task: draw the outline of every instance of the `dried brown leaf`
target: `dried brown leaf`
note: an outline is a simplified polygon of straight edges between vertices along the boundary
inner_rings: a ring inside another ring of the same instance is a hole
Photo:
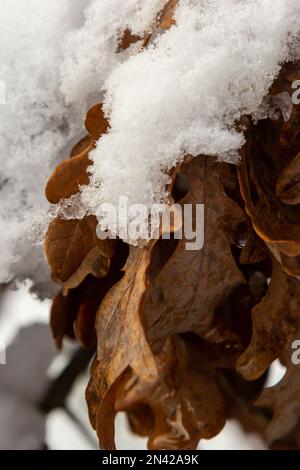
[[[86,117],[85,126],[90,135],[92,136],[95,141],[98,141],[101,136],[107,132],[109,128],[109,124],[107,119],[104,114],[103,105],[100,103],[91,108],[88,112]]]
[[[204,218],[205,238],[204,247],[200,250],[190,251],[186,249],[186,237],[179,240],[162,240],[155,247],[152,254],[152,263],[149,275],[149,286],[145,294],[142,305],[143,317],[148,338],[151,344],[159,343],[171,334],[193,331],[201,335],[206,335],[211,327],[215,309],[238,285],[245,283],[243,276],[236,263],[232,254],[232,246],[240,224],[244,219],[243,212],[233,200],[226,194],[224,184],[231,176],[231,170],[228,165],[216,162],[212,157],[198,157],[185,165],[182,170],[189,180],[189,189],[187,195],[179,202],[183,204],[205,204],[205,214]],[[157,257],[160,262],[156,263]]]
[[[133,34],[132,33],[129,29],[126,29],[123,34],[121,38],[119,43],[118,52],[121,52],[129,48],[131,45],[136,43],[142,40],[143,38],[137,35]]]
[[[176,22],[174,18],[176,8],[177,8],[179,0],[169,0],[163,10],[160,16],[159,24],[160,28],[164,29],[165,30],[169,29],[176,24]]]
[[[47,198],[50,203],[55,204],[59,203],[60,200],[69,198],[77,193],[82,185],[87,185],[89,181],[89,177],[87,171],[88,167],[91,163],[88,156],[92,146],[90,145],[86,150],[70,159],[64,161],[60,163],[48,181],[46,186],[45,193]]]
[[[54,299],[52,304],[50,318],[50,325],[52,332],[53,337],[55,341],[56,347],[60,350],[62,346],[62,343],[64,336],[68,336],[69,338],[74,339],[74,330],[73,326],[76,315],[76,309],[74,309],[74,298],[73,294],[66,296],[64,296],[61,291]]]
[[[241,191],[245,204],[245,208],[252,220],[253,226],[258,235],[265,241],[269,248],[288,274],[300,277],[300,195],[299,172],[300,132],[299,128],[300,112],[300,106],[293,105],[290,119],[286,122],[282,117],[277,119],[264,119],[255,125],[249,121],[246,136],[246,143],[242,151],[242,160],[239,166],[239,176]],[[299,68],[299,64],[288,64],[275,83],[271,93],[278,93],[291,90],[291,80],[294,68]]]
[[[92,273],[97,269],[98,276],[105,275],[109,267],[109,263],[101,258],[109,258],[113,255],[115,244],[114,240],[98,240],[96,233],[97,219],[91,215],[81,220],[66,220],[59,217],[55,218],[49,225],[45,240],[45,252],[54,278],[57,282],[64,283],[69,280],[72,276],[76,276],[71,280],[75,287],[78,279],[83,279],[87,274]],[[85,262],[86,258],[94,248],[98,248],[93,253],[93,263]],[[97,265],[94,255],[99,252],[99,258]],[[77,275],[73,274],[81,267]],[[85,263],[82,267],[82,263]]]
[[[237,365],[237,370],[247,380],[255,380],[261,376],[275,359],[281,356],[287,344],[291,344],[297,330],[298,321],[300,309],[300,281],[286,274],[278,262],[274,260],[272,277],[267,294],[262,300],[253,310],[252,316],[253,320],[253,327],[252,338],[249,346],[239,359]]]
[[[272,418],[265,432],[268,444],[270,445],[283,439],[296,430],[300,422],[300,403],[299,399],[300,391],[300,382],[299,365],[292,365],[291,358],[294,351],[291,347],[291,343],[286,345],[286,352],[285,356],[287,368],[286,373],[279,383],[272,387],[264,390],[256,402],[257,406],[268,408],[272,411]],[[300,339],[300,330],[298,330],[293,339]],[[298,443],[299,441],[299,433],[298,435]]]
[[[157,362],[159,369],[159,379],[153,384],[147,383],[129,371],[119,383],[116,395],[116,411],[136,410],[141,406],[148,407],[148,426],[151,426],[151,413],[149,416],[149,409],[151,409],[154,417],[153,424],[149,438],[148,446],[150,450],[195,449],[201,438],[209,439],[221,430],[225,423],[225,414],[224,403],[216,379],[216,367],[233,367],[235,359],[231,351],[209,346],[193,337],[180,338],[176,336],[167,340],[162,350],[157,356]],[[143,416],[141,416],[141,423],[136,424],[138,429],[143,428]]]
[[[156,364],[146,338],[140,316],[140,306],[146,286],[146,272],[150,261],[151,245],[141,249],[132,247],[124,270],[125,274],[119,283],[115,285],[104,299],[97,314],[96,325],[98,340],[98,360],[102,369],[102,376],[101,380],[104,388],[109,388],[129,365],[136,373],[147,381],[155,380],[157,373]]]
[[[300,205],[300,151],[296,156],[284,169],[280,175],[276,183],[276,193],[280,198],[283,203],[291,205]]]

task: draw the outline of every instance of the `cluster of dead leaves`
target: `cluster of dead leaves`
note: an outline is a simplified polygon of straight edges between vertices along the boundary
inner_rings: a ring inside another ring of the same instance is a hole
[[[180,204],[205,204],[205,244],[200,251],[185,250],[185,239],[154,240],[145,247],[129,247],[120,241],[99,240],[96,235],[96,219],[92,215],[80,220],[53,219],[46,236],[45,249],[54,280],[61,285],[61,292],[54,300],[51,315],[51,325],[56,342],[60,348],[64,336],[77,337],[85,347],[97,349],[86,394],[91,422],[98,434],[102,449],[114,449],[114,422],[117,411],[126,411],[133,432],[149,437],[149,449],[194,449],[200,440],[210,438],[220,432],[228,417],[236,417],[246,429],[261,432],[272,448],[298,448],[300,444],[300,369],[291,363],[292,342],[300,336],[300,108],[294,104],[289,120],[284,120],[279,109],[277,115],[254,124],[248,116],[244,120],[246,141],[238,167],[203,156],[188,160],[174,171],[173,182],[169,189],[171,198]],[[75,146],[69,159],[61,163],[49,180],[46,190],[47,199],[54,204],[77,193],[81,185],[88,184],[89,153],[103,133],[110,127],[99,104],[89,110],[86,122],[88,135]],[[270,92],[270,97],[291,91],[291,83],[299,70],[300,64],[286,64]],[[269,365],[278,357],[288,369],[282,381],[271,389],[263,389]],[[171,0],[158,18],[160,29],[169,29],[174,23],[174,12],[177,1]],[[141,39],[144,47],[150,37],[139,38],[126,31],[120,41],[120,52]]]

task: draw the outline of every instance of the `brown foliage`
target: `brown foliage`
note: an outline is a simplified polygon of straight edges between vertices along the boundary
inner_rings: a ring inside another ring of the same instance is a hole
[[[52,305],[51,324],[57,345],[61,347],[64,336],[77,337],[84,346],[97,349],[87,393],[90,418],[103,449],[114,449],[114,418],[118,411],[126,411],[133,431],[149,438],[149,449],[195,449],[200,439],[212,437],[220,431],[229,417],[236,417],[246,429],[264,433],[271,448],[299,448],[300,401],[300,381],[296,366],[291,363],[291,344],[300,334],[300,159],[299,106],[294,105],[288,121],[279,113],[256,124],[246,116],[245,143],[238,168],[210,157],[188,158],[173,171],[172,183],[169,187],[170,201],[175,200],[181,205],[204,203],[205,241],[202,250],[190,251],[185,249],[186,239],[176,240],[172,234],[168,240],[161,238],[146,245],[129,248],[119,241],[100,241],[96,235],[97,219],[93,216],[87,216],[81,220],[68,220],[58,217],[51,222],[46,236],[45,249],[53,277],[63,287]],[[46,188],[46,195],[52,204],[79,193],[80,187],[88,183],[89,154],[102,134],[108,132],[109,124],[99,103],[88,112],[86,126],[88,133],[74,148],[69,159],[61,163],[50,178]],[[291,92],[291,83],[299,71],[299,63],[285,65],[269,93],[274,97],[283,92]],[[272,389],[263,390],[264,381],[270,364],[278,357],[288,368],[282,381]],[[152,28],[168,29],[173,26],[177,0],[170,0]],[[127,30],[120,36],[119,53],[141,39],[145,48],[152,31],[139,38]]]

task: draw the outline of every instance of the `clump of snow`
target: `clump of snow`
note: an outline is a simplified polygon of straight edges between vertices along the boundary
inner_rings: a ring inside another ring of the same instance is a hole
[[[94,214],[101,203],[110,203],[117,207],[120,196],[128,196],[128,204],[143,203],[149,208],[151,204],[162,202],[166,198],[165,187],[168,180],[167,171],[181,159],[184,154],[228,156],[241,147],[244,136],[235,129],[235,122],[244,114],[254,113],[261,103],[280,68],[280,64],[290,57],[291,47],[299,31],[300,13],[300,1],[294,0],[180,0],[176,15],[176,26],[156,38],[148,48],[115,66],[104,85],[105,95],[104,105],[111,127],[109,133],[100,139],[96,148],[89,157],[93,160],[90,185],[82,189],[82,200],[85,207]],[[114,229],[113,219],[110,228]]]
[[[48,283],[48,269],[45,262],[42,245],[36,243],[36,226],[46,226],[45,216],[49,208],[44,195],[44,188],[47,180],[59,160],[66,157],[72,144],[81,137],[85,115],[91,102],[100,101],[103,82],[113,67],[122,60],[123,54],[116,54],[119,37],[124,27],[132,27],[137,33],[150,26],[164,0],[148,0],[142,8],[137,0],[36,0],[1,0],[0,11],[0,80],[5,82],[7,90],[6,104],[0,104],[0,151],[2,156],[0,174],[0,236],[1,252],[0,283],[7,282],[16,277],[31,277],[37,283]],[[86,6],[86,20],[82,12]]]
[[[143,36],[153,24],[157,15],[165,5],[167,0],[149,0],[145,1],[131,0],[92,0],[85,12],[85,22],[82,27],[70,33],[66,39],[63,49],[65,58],[62,67],[62,82],[61,89],[68,103],[76,103],[80,106],[88,104],[93,105],[103,90],[104,82],[115,67],[124,61],[131,52],[136,52],[136,45],[131,50],[123,53],[117,53],[118,45],[123,33],[127,28],[134,34]]]
[[[1,0],[0,11],[0,28],[1,32],[0,53],[0,79],[6,83],[6,104],[0,104],[0,149],[1,157],[0,180],[0,233],[1,255],[0,283],[9,281],[14,277],[31,276],[38,282],[46,279],[47,271],[44,264],[42,247],[35,245],[32,227],[39,211],[47,207],[44,195],[44,188],[48,175],[52,171],[70,136],[69,128],[66,119],[68,114],[60,90],[59,65],[62,60],[60,44],[65,34],[80,23],[80,12],[86,0],[79,0],[75,9],[73,0]]]

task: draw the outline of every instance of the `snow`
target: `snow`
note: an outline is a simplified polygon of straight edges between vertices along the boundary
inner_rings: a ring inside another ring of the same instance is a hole
[[[235,122],[244,114],[254,113],[262,101],[280,68],[279,64],[288,58],[293,39],[299,30],[300,5],[298,0],[250,0],[246,2],[239,0],[181,0],[176,15],[177,26],[158,36],[153,45],[116,66],[105,82],[105,109],[110,121],[111,131],[101,138],[95,150],[89,155],[93,161],[91,185],[83,190],[82,203],[93,213],[101,203],[110,203],[117,207],[119,198],[124,195],[128,197],[128,204],[143,203],[150,209],[151,204],[162,202],[166,199],[165,187],[168,180],[167,171],[179,161],[184,154],[198,155],[202,154],[224,156],[228,161],[228,155],[242,146],[244,136],[235,129]],[[124,230],[120,223],[119,232]],[[110,225],[113,231],[113,219]]]
[[[180,0],[176,15],[176,26],[165,32],[157,31],[151,45],[142,51],[140,42],[119,53],[118,44],[126,28],[138,35],[150,30],[157,14],[165,4],[166,0],[62,0],[2,0],[0,8],[1,41],[0,46],[0,80],[6,81],[7,105],[0,104],[0,148],[2,159],[0,182],[0,228],[1,258],[0,283],[28,276],[40,284],[47,284],[48,280],[42,245],[34,243],[37,229],[46,225],[48,206],[44,196],[45,182],[58,161],[66,157],[71,146],[82,135],[84,116],[89,106],[102,100],[111,126],[109,133],[101,138],[91,156],[93,162],[90,185],[85,187],[68,210],[74,216],[96,212],[100,204],[109,202],[118,207],[119,196],[128,196],[128,204],[142,203],[148,206],[165,200],[166,171],[179,161],[185,153],[217,155],[222,159],[233,161],[244,137],[235,130],[234,123],[242,114],[257,112],[282,62],[298,53],[300,5],[298,0]]]
[[[1,252],[0,283],[8,282],[12,279],[30,277],[41,287],[49,285],[49,276],[41,244],[36,242],[36,232],[46,227],[48,206],[44,194],[45,183],[58,162],[67,156],[69,148],[82,136],[84,119],[90,103],[100,100],[102,83],[113,66],[122,60],[123,54],[115,54],[123,24],[140,33],[151,24],[164,1],[160,0],[148,0],[146,5],[139,6],[137,1],[105,0],[1,0],[0,15],[1,40],[0,47],[0,80],[5,82],[7,90],[6,105],[0,105],[0,150],[2,157],[0,176],[0,244],[4,248]],[[87,5],[86,20],[82,11]]]
[[[128,53],[116,53],[118,45],[124,31],[128,28],[133,34],[142,35],[151,27],[158,13],[164,6],[167,0],[148,0],[144,2],[136,0],[92,0],[85,12],[85,22],[83,26],[69,34],[64,44],[64,60],[62,66],[62,82],[61,89],[68,103],[76,103],[81,107],[87,104],[94,105],[102,91],[104,83],[114,68],[128,57]],[[130,51],[131,53],[137,51],[135,46]]]
[[[1,0],[0,15],[1,40],[0,45],[0,79],[6,82],[6,105],[0,105],[0,142],[1,164],[0,187],[0,233],[1,257],[0,282],[7,282],[13,278],[31,276],[38,284],[48,281],[48,271],[45,264],[42,247],[35,244],[35,235],[33,231],[34,220],[39,220],[40,210],[46,210],[47,206],[44,195],[44,186],[50,173],[63,154],[63,150],[71,135],[66,120],[68,113],[60,90],[59,65],[62,60],[60,44],[65,34],[80,23],[80,9],[75,9],[73,0]],[[79,0],[77,7],[85,2]]]

